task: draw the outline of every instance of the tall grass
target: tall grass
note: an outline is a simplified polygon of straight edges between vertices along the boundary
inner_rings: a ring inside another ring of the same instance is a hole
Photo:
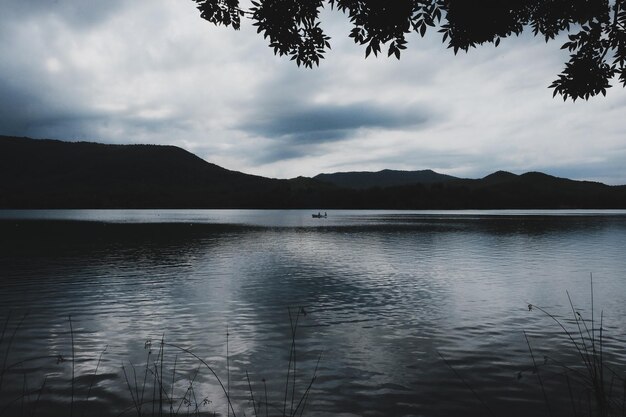
[[[626,417],[626,375],[617,371],[610,363],[604,350],[605,344],[604,311],[600,311],[600,320],[596,320],[594,301],[593,275],[590,275],[590,317],[585,317],[575,305],[568,291],[566,291],[572,319],[561,318],[544,307],[533,304],[527,304],[529,311],[538,311],[555,323],[567,339],[578,362],[566,363],[559,359],[550,355],[545,355],[543,362],[538,362],[529,337],[525,330],[523,333],[532,363],[530,367],[518,372],[517,379],[522,379],[525,372],[530,371],[537,379],[545,405],[547,414],[551,417],[557,413],[562,416],[564,412],[555,406],[558,402],[552,396],[546,383],[550,378],[553,383],[555,377],[562,378],[561,388],[566,389],[569,395],[571,410],[571,416],[608,417]],[[463,377],[440,352],[436,351],[445,364],[475,397],[484,409],[484,414],[493,416],[494,413],[482,396]],[[562,357],[564,352],[559,352]]]
[[[543,364],[538,365],[535,360],[530,342],[526,334],[525,335],[533,362],[533,372],[537,375],[549,414],[552,414],[549,401],[541,375],[542,369],[547,369],[548,365],[555,365],[558,373],[565,379],[565,383],[568,389],[573,414],[607,417],[626,416],[626,379],[607,362],[604,350],[605,343],[604,324],[604,312],[600,311],[600,318],[598,323],[595,314],[593,284],[593,275],[590,275],[590,317],[585,318],[581,312],[576,308],[568,291],[566,292],[572,316],[569,322],[559,317],[545,308],[534,304],[528,304],[528,311],[538,311],[553,321],[559,328],[568,340],[573,351],[579,359],[578,363],[564,363],[557,359],[547,356]],[[581,410],[581,399],[587,397],[587,406],[585,410]],[[573,392],[573,387],[580,387],[581,391],[575,396]],[[579,399],[577,403],[575,397]]]
[[[144,342],[145,359],[140,366],[128,361],[121,362],[118,391],[127,393],[128,405],[114,404],[111,408],[117,410],[112,415],[121,417],[126,416],[213,416],[225,414],[234,417],[245,416],[250,403],[254,417],[271,416],[294,417],[303,415],[309,395],[317,374],[317,365],[310,379],[296,378],[297,365],[296,338],[299,323],[307,314],[303,308],[294,309],[288,308],[290,322],[289,359],[287,365],[284,393],[273,392],[280,400],[273,401],[268,394],[265,378],[254,383],[246,369],[245,378],[247,392],[231,392],[230,352],[227,346],[225,379],[219,375],[217,369],[189,347],[167,341],[164,334],[155,344],[151,339]],[[56,415],[71,416],[91,416],[98,406],[94,389],[98,383],[96,378],[108,351],[108,345],[101,351],[90,375],[83,375],[89,383],[83,391],[77,382],[76,367],[76,347],[74,341],[74,327],[72,318],[68,317],[70,355],[50,355],[34,356],[11,362],[12,345],[26,317],[20,318],[11,330],[12,319],[9,313],[0,330],[0,358],[2,366],[0,370],[0,417],[37,416],[43,409],[40,405],[46,399],[53,401],[58,391],[50,387],[50,375],[39,376],[41,382],[33,389],[28,387],[27,378],[33,379],[33,370],[22,369],[25,364],[43,361],[41,368],[49,368],[51,364],[70,367],[68,381],[69,399],[66,405],[60,405]],[[205,381],[213,380],[219,388],[222,399],[202,392],[197,382],[203,370],[206,374]],[[5,376],[11,374],[12,390],[4,389]],[[22,377],[22,390],[15,389],[15,381]],[[183,374],[187,380],[181,384]],[[101,415],[105,410],[98,410]]]

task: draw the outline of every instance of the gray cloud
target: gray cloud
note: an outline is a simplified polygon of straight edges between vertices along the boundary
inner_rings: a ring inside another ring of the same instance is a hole
[[[403,107],[399,104],[384,106],[372,103],[332,104],[314,104],[304,105],[294,103],[282,106],[274,104],[255,114],[258,119],[244,122],[239,128],[251,135],[269,139],[264,145],[259,147],[249,158],[257,164],[267,164],[306,157],[322,157],[327,150],[324,145],[357,138],[365,130],[398,130],[409,129],[417,131],[431,123],[434,118],[431,112],[418,106]]]
[[[4,79],[0,79],[0,122],[3,134],[26,136],[32,135],[36,137],[54,135],[53,131],[60,135],[74,135],[77,131],[71,127],[87,118],[92,118],[96,116],[64,101],[64,97],[59,97],[56,101],[49,96],[46,91],[38,91],[32,86],[11,83]]]
[[[626,146],[606,154],[602,157],[594,161],[588,161],[578,162],[574,164],[569,163],[558,166],[550,166],[544,165],[531,168],[538,171],[548,172],[556,176],[579,180],[586,180],[597,181],[613,185],[626,185],[626,179],[623,174],[624,164],[626,160]]]
[[[22,24],[28,21],[51,17],[62,21],[64,24],[79,30],[90,30],[102,23],[121,11],[129,2],[122,0],[109,0],[105,1],[93,0],[70,1],[60,0],[3,0],[3,11],[0,20],[5,22],[11,22],[15,24]]]
[[[626,158],[624,132],[625,91],[615,86],[607,97],[574,104],[552,99],[548,87],[568,58],[558,42],[547,44],[528,36],[504,40],[498,49],[487,46],[456,56],[444,47],[437,33],[421,38],[413,37],[401,60],[379,58],[364,59],[364,50],[348,39],[349,25],[345,16],[330,11],[328,26],[333,46],[319,69],[302,70],[287,60],[275,56],[247,21],[238,32],[212,26],[200,18],[191,0],[117,0],[105,1],[3,0],[0,25],[0,134],[122,143],[158,143],[179,145],[227,168],[274,177],[313,175],[323,171],[431,168],[455,175],[478,177],[502,168],[515,172],[535,170],[582,179],[602,179],[614,184],[626,182]]]
[[[321,154],[320,150],[316,148],[313,148],[300,145],[288,145],[272,144],[274,145],[263,148],[257,150],[252,158],[253,161],[258,164],[269,164],[278,161],[283,161],[296,159],[308,156],[316,156]]]
[[[429,118],[426,110],[414,108],[403,108],[399,104],[394,107],[384,107],[375,104],[359,103],[342,105],[338,104],[322,104],[300,105],[291,102],[283,107],[274,107],[270,110],[257,113],[256,120],[246,122],[239,127],[248,133],[272,138],[281,137],[287,137],[294,142],[307,144],[341,140],[354,135],[355,130],[368,128],[393,129],[416,128],[428,122]]]
[[[83,105],[83,97],[60,96],[53,90],[37,90],[35,86],[13,85],[4,80],[0,79],[0,113],[0,134],[41,138],[57,138],[67,140],[104,140],[108,142],[133,142],[138,138],[153,137],[164,131],[184,130],[188,127],[184,118],[174,116],[148,117],[138,114],[140,109],[130,109],[123,111],[99,111]],[[111,136],[106,134],[107,131],[121,131],[125,133],[112,140]]]

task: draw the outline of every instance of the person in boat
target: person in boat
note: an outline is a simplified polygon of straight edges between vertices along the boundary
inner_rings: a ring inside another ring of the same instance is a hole
[[[321,217],[321,212],[318,212],[318,217]]]

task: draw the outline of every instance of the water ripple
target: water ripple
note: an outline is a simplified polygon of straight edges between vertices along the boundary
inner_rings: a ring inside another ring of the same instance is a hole
[[[589,272],[594,272],[595,319],[603,309],[603,346],[606,360],[619,369],[625,369],[626,306],[623,302],[626,236],[625,217],[583,217],[507,216],[372,213],[346,213],[347,225],[335,220],[324,225],[290,227],[293,211],[280,220],[275,212],[245,214],[272,225],[189,227],[185,224],[108,224],[104,232],[99,222],[68,225],[42,224],[20,227],[20,234],[2,235],[0,261],[0,319],[9,317],[7,335],[12,333],[26,314],[9,351],[8,364],[39,356],[8,373],[0,394],[0,406],[21,392],[25,374],[30,388],[38,387],[47,374],[41,415],[65,415],[71,397],[71,338],[75,343],[76,390],[83,398],[93,381],[90,400],[80,404],[110,415],[133,403],[122,370],[138,372],[159,353],[161,339],[198,354],[225,380],[230,379],[233,398],[239,399],[237,411],[249,411],[247,370],[257,398],[267,387],[272,405],[282,407],[291,342],[291,325],[298,316],[296,394],[304,392],[317,365],[318,375],[309,396],[308,415],[441,416],[453,414],[484,415],[485,409],[466,385],[473,387],[496,414],[527,415],[544,412],[545,407],[524,333],[546,372],[559,373],[561,364],[581,365],[571,343],[554,321],[536,309],[528,310],[529,302],[546,310],[574,330],[576,325],[565,293],[566,289],[583,317],[590,318]],[[194,358],[176,347],[166,347],[163,367],[174,380],[175,394],[183,396],[196,370],[195,389],[212,402],[203,411],[225,412],[225,397],[213,375]],[[571,407],[561,379],[554,377],[544,381],[554,403],[554,415],[568,415]],[[235,214],[212,214],[231,224]],[[198,220],[204,212],[177,215]],[[296,306],[305,307],[306,317],[297,314]],[[0,359],[8,345],[0,343]]]

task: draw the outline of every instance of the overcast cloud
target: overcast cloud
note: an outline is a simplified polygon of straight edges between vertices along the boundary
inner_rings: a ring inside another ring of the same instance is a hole
[[[466,177],[481,177],[499,169],[520,173],[537,169],[554,175],[626,185],[626,140],[624,136],[626,91],[616,85],[607,96],[575,103],[554,99],[548,86],[559,73],[567,56],[558,42],[547,43],[529,36],[504,40],[498,48],[486,46],[455,57],[435,32],[424,39],[412,37],[402,59],[364,58],[364,50],[349,40],[347,19],[339,13],[326,11],[324,23],[333,47],[317,70],[300,69],[287,59],[276,57],[247,21],[240,32],[213,26],[201,19],[192,1],[176,0],[100,1],[92,0],[3,0],[0,27],[0,134],[117,143],[152,143],[177,145],[227,168],[260,175],[283,178],[346,170],[425,169]]]

